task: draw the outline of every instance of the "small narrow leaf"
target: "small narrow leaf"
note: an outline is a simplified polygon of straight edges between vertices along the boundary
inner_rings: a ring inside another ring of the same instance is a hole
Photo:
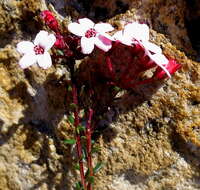
[[[74,167],[74,169],[79,170],[80,170],[80,168],[79,164],[75,164]]]
[[[86,136],[81,136],[82,141],[83,140],[86,140]]]
[[[92,147],[92,153],[96,153],[100,151],[100,147],[96,146],[94,147]]]
[[[64,54],[61,50],[57,50],[58,55],[64,56]]]
[[[65,142],[64,143],[72,145],[76,143],[76,140],[74,139],[67,139],[63,141]]]
[[[81,125],[78,125],[76,129],[78,134],[80,134],[80,132],[85,130],[85,127]]]
[[[82,151],[83,160],[86,160],[87,156],[87,151],[85,147],[84,148],[83,146]]]
[[[73,125],[74,125],[74,117],[71,115],[69,115],[68,118],[69,122]]]
[[[80,131],[84,131],[85,129],[85,127],[81,125],[77,125],[79,126],[77,127],[79,130]]]
[[[102,168],[104,164],[102,162],[98,162],[100,163],[97,163],[95,167],[93,168],[93,172],[96,173]]]
[[[69,105],[72,110],[73,110],[77,108],[77,105],[74,103],[72,103]]]
[[[114,89],[116,91],[120,91],[121,89],[119,87],[115,86]]]
[[[75,185],[75,189],[78,190],[83,190],[83,188],[81,182],[77,182]]]
[[[90,184],[94,184],[94,176],[89,176],[87,179]]]

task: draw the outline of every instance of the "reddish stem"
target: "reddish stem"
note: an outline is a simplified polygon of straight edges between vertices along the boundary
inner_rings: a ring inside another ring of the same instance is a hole
[[[116,79],[114,70],[113,66],[111,62],[111,60],[109,56],[106,56],[106,62],[109,72],[113,81],[114,80]]]
[[[87,184],[86,186],[84,171],[83,160],[82,161],[83,157],[82,152],[81,137],[79,133],[78,134],[78,130],[76,130],[76,145],[77,153],[79,161],[80,170],[81,182],[84,188],[84,190],[88,189],[87,188]],[[79,125],[79,117],[78,102],[77,93],[77,89],[75,85],[74,84],[72,88],[73,102],[76,106],[75,110],[74,111],[74,116],[75,120],[74,125],[76,129]]]
[[[87,121],[86,130],[86,135],[85,133],[86,137],[87,143],[86,149],[87,147],[87,163],[89,172],[89,176],[92,177],[93,175],[92,157],[91,156],[92,149],[91,136],[92,134],[91,123],[93,112],[93,110],[91,109],[89,109],[89,117]],[[92,190],[92,185],[89,181],[87,188],[87,190]]]

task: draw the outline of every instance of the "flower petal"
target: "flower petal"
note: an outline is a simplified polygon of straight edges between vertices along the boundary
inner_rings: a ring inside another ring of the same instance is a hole
[[[141,35],[141,40],[144,41],[148,41],[149,39],[149,31],[150,33],[148,25],[144,24],[140,24],[140,28],[138,32],[141,31],[139,32],[143,32],[139,35]]]
[[[44,69],[49,69],[47,68],[51,67],[52,63],[51,57],[49,53],[47,52],[45,52],[45,53],[41,55],[37,55],[36,58],[39,66]]]
[[[70,23],[68,26],[68,30],[72,33],[78,36],[84,36],[85,34],[86,29],[84,29],[84,27],[77,23]]]
[[[46,43],[44,49],[45,47],[45,51],[47,51],[53,46],[56,41],[56,38],[54,34],[50,34],[49,36],[48,34],[48,41]]]
[[[112,37],[116,40],[122,41],[121,40],[123,37],[123,31],[117,31]]]
[[[83,19],[79,19],[78,21],[83,28],[86,28],[86,30],[91,29],[89,28],[94,28],[94,24],[95,26],[94,22],[87,18],[81,18]]]
[[[153,55],[149,54],[149,56],[151,59],[152,60],[165,71],[168,76],[171,77],[170,73],[169,72],[166,68],[165,65],[167,65],[169,61],[168,60],[163,54],[155,54]]]
[[[19,64],[22,69],[24,69],[32,65],[32,64],[36,63],[36,56],[33,54],[26,54],[20,59]]]
[[[115,29],[112,27],[113,26],[107,23],[98,23],[100,24],[95,24],[94,29],[98,32],[102,33],[109,32]]]
[[[43,45],[43,43],[45,43],[45,45],[48,40],[48,32],[47,32],[43,30],[41,31],[37,34],[35,39],[34,42],[35,45]]]
[[[99,33],[100,36],[103,36],[111,41],[115,41],[114,40],[113,36],[108,35],[110,34],[104,33]]]
[[[149,39],[149,27],[145,24],[140,24],[135,22],[133,23],[127,24],[124,29],[124,34],[125,36],[129,36],[138,40],[144,41],[148,41]]]
[[[34,44],[32,42],[26,41],[21,41],[23,42],[19,42],[17,45],[17,51],[22,54],[31,53],[33,53]]]
[[[44,48],[45,51],[47,51],[52,47],[56,40],[56,37],[52,34],[48,35],[48,32],[44,31],[40,31],[36,36],[35,41],[34,39],[34,44],[37,45],[38,45]]]
[[[162,53],[162,49],[158,46],[157,45],[147,41],[143,42],[142,41],[142,45],[148,50],[154,53],[158,53],[161,54]]]
[[[113,38],[114,39],[121,42],[121,43],[125,45],[129,45],[129,46],[133,43],[132,39],[127,37],[128,36],[123,35],[123,31],[119,31],[117,32],[112,36]]]
[[[97,47],[106,52],[110,49],[111,49],[112,45],[112,41],[104,36],[103,35],[99,35],[95,38],[95,42],[94,42]]]
[[[89,54],[93,51],[94,47],[94,44],[95,38],[91,37],[93,38],[89,38],[83,37],[81,39],[81,43],[82,53],[85,54]]]

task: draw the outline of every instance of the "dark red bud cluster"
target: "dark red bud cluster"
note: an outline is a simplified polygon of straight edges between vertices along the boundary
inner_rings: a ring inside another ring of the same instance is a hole
[[[53,13],[48,10],[44,10],[46,11],[42,11],[40,15],[43,20],[48,27],[55,32],[56,40],[55,44],[54,42],[54,47],[63,51],[64,55],[67,57],[72,57],[72,55],[75,59],[79,59],[83,58],[83,54],[81,53],[80,44],[80,38],[76,36],[67,34],[63,34],[59,28],[59,26],[58,22],[53,14]]]
[[[54,43],[54,47],[59,48],[57,49],[62,49],[66,48],[67,44],[66,46],[63,36],[59,34],[56,34],[56,42]]]
[[[118,41],[113,43],[112,48],[106,53],[102,53],[98,51],[97,62],[94,69],[98,73],[100,73],[100,76],[104,76],[108,80],[110,84],[113,84],[122,88],[132,88],[138,85],[145,84],[152,82],[156,80],[160,80],[168,77],[165,71],[154,62],[149,57],[145,52],[144,47],[139,44],[136,44],[132,46],[128,46],[121,43]],[[168,63],[164,67],[170,72],[168,73],[173,74],[182,66],[174,60],[170,59]],[[141,77],[144,72],[155,67],[157,69],[153,72],[153,76],[149,78],[143,80]]]
[[[52,13],[53,12],[51,12],[47,10],[43,11],[42,10],[41,15],[42,19],[44,20],[46,25],[55,32],[57,33],[59,30],[59,25],[55,17]]]

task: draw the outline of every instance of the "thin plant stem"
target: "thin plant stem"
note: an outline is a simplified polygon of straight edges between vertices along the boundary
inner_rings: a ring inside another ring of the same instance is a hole
[[[86,130],[86,135],[85,133],[86,137],[87,145],[86,144],[87,152],[87,163],[89,172],[89,176],[92,177],[93,175],[92,157],[91,155],[92,153],[92,148],[91,137],[92,135],[91,122],[93,114],[93,110],[91,109],[89,109],[89,117],[87,121]],[[87,190],[92,190],[92,184],[89,182],[87,186]]]
[[[74,124],[76,131],[76,146],[79,163],[80,171],[81,182],[84,188],[84,190],[88,189],[86,184],[84,172],[83,159],[82,151],[81,138],[80,134],[77,129],[79,125],[79,114],[78,105],[77,90],[76,86],[73,84],[72,88],[73,102],[76,106],[74,112],[74,116],[75,120]]]

